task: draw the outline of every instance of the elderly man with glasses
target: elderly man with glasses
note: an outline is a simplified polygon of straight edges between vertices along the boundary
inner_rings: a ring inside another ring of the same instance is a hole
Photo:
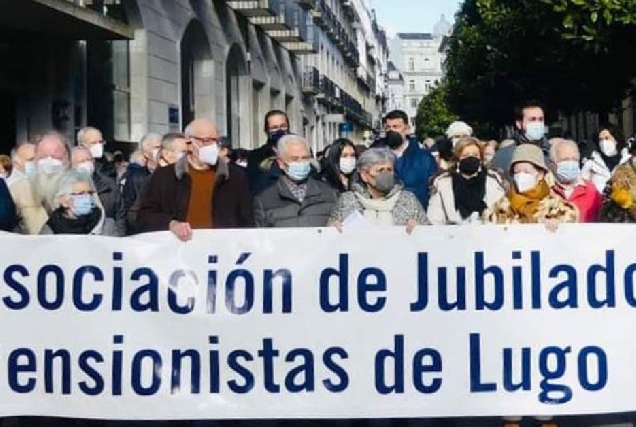
[[[185,135],[189,142],[189,153],[174,164],[156,170],[143,198],[139,215],[139,224],[142,232],[169,230],[181,241],[191,240],[194,229],[229,228],[239,228],[253,226],[252,202],[245,174],[240,167],[219,160],[219,138],[216,126],[209,119],[196,119],[186,127]]]

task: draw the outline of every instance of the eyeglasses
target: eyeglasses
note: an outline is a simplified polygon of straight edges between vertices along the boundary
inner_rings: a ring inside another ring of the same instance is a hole
[[[84,192],[75,192],[69,194],[72,196],[90,195],[94,195],[94,191],[88,191]]]

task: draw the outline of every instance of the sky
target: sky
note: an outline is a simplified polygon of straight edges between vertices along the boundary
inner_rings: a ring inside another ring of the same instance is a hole
[[[399,32],[431,32],[443,13],[450,23],[454,24],[454,16],[462,2],[458,0],[366,0],[370,7],[376,9],[376,14],[378,22],[387,32],[390,37]]]

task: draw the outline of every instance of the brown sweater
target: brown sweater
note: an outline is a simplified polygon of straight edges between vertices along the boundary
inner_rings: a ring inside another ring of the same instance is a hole
[[[213,227],[212,213],[210,209],[210,204],[213,203],[214,186],[216,173],[213,169],[199,170],[191,168],[189,172],[192,183],[191,192],[191,196],[189,200],[187,214],[187,221],[193,229],[209,229]]]
[[[139,214],[140,232],[146,232],[168,230],[170,220],[186,221],[191,197],[193,193],[191,172],[186,157],[175,164],[162,168],[157,169],[154,173],[142,201]],[[225,165],[220,162],[215,169],[213,200],[208,199],[206,206],[211,215],[214,229],[252,227],[254,223],[251,196],[249,192],[247,180],[244,173],[239,166],[231,165]]]

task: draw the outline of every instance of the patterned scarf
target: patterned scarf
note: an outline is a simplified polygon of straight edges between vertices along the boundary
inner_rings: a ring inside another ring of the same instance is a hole
[[[511,208],[514,213],[518,215],[521,223],[529,223],[536,222],[535,215],[539,208],[541,201],[550,194],[550,187],[543,178],[536,187],[532,189],[522,193],[517,192],[515,186],[512,186],[508,196]]]

